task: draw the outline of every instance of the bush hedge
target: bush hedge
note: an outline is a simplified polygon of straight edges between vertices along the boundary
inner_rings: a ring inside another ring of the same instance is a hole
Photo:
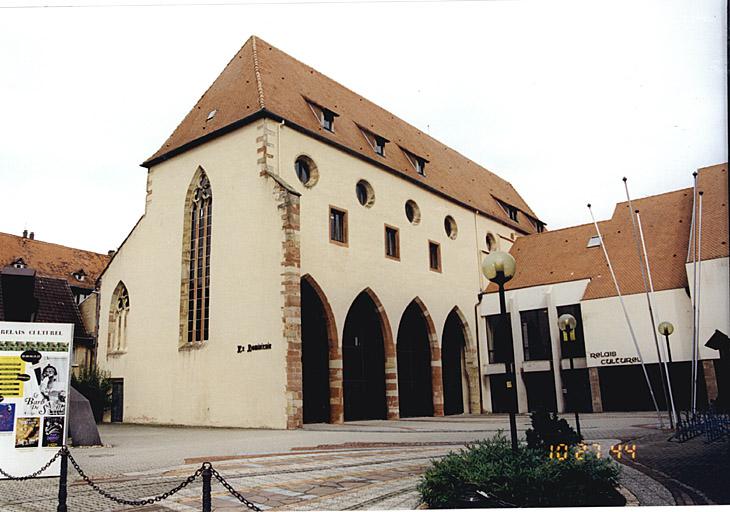
[[[500,432],[495,437],[472,444],[457,452],[452,452],[442,459],[434,462],[421,479],[418,489],[424,502],[431,508],[460,508],[465,505],[460,501],[465,487],[470,484],[510,504],[521,507],[592,506],[619,506],[625,504],[625,499],[617,492],[619,469],[616,462],[608,458],[598,458],[591,453],[584,453],[579,461],[575,456],[575,450],[571,449],[568,457],[563,460],[551,459],[543,450],[520,446],[516,452],[512,452],[510,444]]]
[[[111,406],[111,389],[112,387],[108,372],[104,372],[96,366],[80,368],[78,377],[72,374],[72,386],[80,393],[88,399],[95,419],[96,423],[101,423],[103,418],[104,411]]]

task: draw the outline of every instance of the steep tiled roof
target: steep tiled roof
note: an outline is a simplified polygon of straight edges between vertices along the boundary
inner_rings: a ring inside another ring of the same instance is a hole
[[[583,298],[588,299],[616,296],[616,291],[601,246],[587,247],[589,239],[596,234],[593,223],[518,238],[510,250],[517,263],[517,273],[505,288],[515,289],[583,279],[591,279]],[[687,285],[685,262],[689,240],[692,206],[692,187],[658,195],[632,200],[633,208],[639,210],[655,291],[682,288]],[[598,223],[622,293],[627,294],[644,293],[644,288],[639,259],[633,234],[628,202],[617,204],[611,219]],[[727,244],[727,165],[700,170],[698,181],[705,190],[705,209],[715,208],[719,213],[703,213],[703,260],[728,255]],[[496,291],[496,287],[491,284],[487,291]],[[718,217],[724,215],[724,221]]]
[[[41,276],[60,278],[66,280],[72,286],[82,288],[93,289],[97,278],[105,267],[109,259],[108,255],[77,249],[0,232],[0,268],[11,264],[19,258],[22,258],[27,267],[32,268]],[[77,281],[72,274],[82,268],[86,274],[84,281]]]
[[[51,323],[67,323],[74,324],[74,338],[81,338],[88,339],[92,338],[86,331],[83,325],[79,310],[67,281],[63,279],[35,276],[34,281],[34,296],[38,303],[34,322]],[[0,285],[0,321],[4,320],[3,300],[11,301],[13,297],[3,297],[3,287]]]
[[[361,96],[256,37],[251,37],[244,45],[159,150],[141,165],[149,167],[218,135],[245,124],[258,115],[271,115],[285,120],[290,127],[316,137],[469,207],[477,209],[525,233],[535,232],[535,228],[523,214],[538,218],[511,184]],[[307,100],[337,113],[333,132],[322,129]],[[383,157],[375,154],[358,126],[362,127],[389,140]],[[418,174],[400,147],[428,161],[425,177]],[[523,212],[517,224],[512,221],[494,198],[514,206]],[[216,115],[207,119],[214,110]]]
[[[74,300],[70,287],[67,281],[62,279],[43,277],[37,277],[35,281],[35,296],[38,301],[38,308],[35,319],[36,322],[62,323],[70,323],[74,324],[74,337],[89,337],[83,325],[78,307]]]

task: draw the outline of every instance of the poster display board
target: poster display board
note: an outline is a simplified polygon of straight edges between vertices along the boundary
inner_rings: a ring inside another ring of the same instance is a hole
[[[0,322],[0,468],[12,475],[21,476],[34,472],[46,463],[65,443],[68,426],[68,407],[70,396],[70,378],[73,335],[73,324]],[[58,476],[60,472],[60,461],[58,460],[40,476]]]

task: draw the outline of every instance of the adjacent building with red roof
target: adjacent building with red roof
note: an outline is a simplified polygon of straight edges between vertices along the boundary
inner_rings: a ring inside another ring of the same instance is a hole
[[[597,223],[638,341],[639,353],[635,348],[594,223],[517,238],[510,251],[518,266],[515,275],[506,285],[512,339],[518,370],[516,381],[520,410],[530,410],[542,402],[564,411],[574,406],[586,411],[646,409],[654,408],[639,363],[640,357],[647,365],[658,403],[665,408],[658,359],[666,360],[666,340],[659,336],[658,354],[645,291],[645,284],[631,216],[632,209],[640,212],[633,218],[640,222],[650,268],[655,322],[670,321],[675,329],[669,340],[673,361],[671,369],[674,397],[681,407],[688,407],[691,375],[693,316],[693,297],[699,293],[699,320],[701,400],[714,399],[718,396],[718,382],[723,383],[718,352],[703,346],[716,330],[730,335],[730,316],[728,260],[728,180],[727,163],[699,169],[696,190],[701,193],[702,213],[700,222],[698,194],[696,229],[698,281],[695,285],[691,246],[694,194],[692,187],[637,199],[617,204],[611,218]],[[499,308],[495,284],[489,285],[480,310],[486,321],[488,391],[484,406],[490,410],[503,410],[509,405],[503,389],[504,364],[495,360],[493,346],[500,343],[495,329]],[[566,370],[573,348],[559,341],[557,316],[568,311],[578,319],[580,334],[574,359],[576,370]],[[562,393],[567,388],[570,398]]]

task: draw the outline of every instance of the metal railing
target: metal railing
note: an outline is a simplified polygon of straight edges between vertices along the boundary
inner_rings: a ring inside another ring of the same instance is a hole
[[[60,458],[60,469],[57,512],[68,512],[67,501],[68,461],[88,486],[105,498],[122,505],[140,506],[153,504],[169,498],[183,489],[201,477],[202,481],[202,512],[211,512],[211,483],[213,477],[233,496],[252,511],[258,512],[262,510],[233,488],[218,471],[214,468],[210,462],[204,462],[198,469],[179,484],[163,493],[155,496],[136,500],[119,497],[103,489],[86,474],[74,458],[67,446],[63,446],[49,461],[36,471],[28,475],[22,476],[11,475],[0,468],[0,474],[9,480],[20,481],[27,481],[38,477]]]
[[[717,441],[727,436],[730,438],[730,414],[726,413],[719,413],[712,409],[704,411],[697,411],[693,413],[686,411],[679,413],[675,432],[668,440],[683,443],[704,434],[706,443]]]

